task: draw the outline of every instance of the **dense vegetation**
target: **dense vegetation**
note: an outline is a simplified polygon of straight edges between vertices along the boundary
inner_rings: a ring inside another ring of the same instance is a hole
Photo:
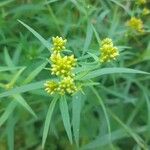
[[[150,4],[149,0],[45,0],[1,0],[0,3],[0,150],[74,150],[78,149],[89,150],[150,150],[150,145],[150,62],[150,12],[149,8]],[[69,67],[65,66],[69,63]]]

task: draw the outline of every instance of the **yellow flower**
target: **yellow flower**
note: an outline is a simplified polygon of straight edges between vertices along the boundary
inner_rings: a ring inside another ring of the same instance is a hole
[[[63,79],[59,84],[58,88],[57,89],[60,95],[61,94],[66,94],[64,93],[72,94],[76,92],[77,91],[77,87],[75,86],[74,79],[72,77],[68,76],[69,77],[64,77]]]
[[[52,50],[56,52],[59,52],[65,49],[65,45],[67,41],[68,40],[64,39],[61,37],[55,36],[57,37],[52,37],[52,39],[53,45]]]
[[[113,46],[113,43],[111,39],[107,38],[106,37],[103,41],[102,39],[100,50],[101,53],[100,58],[100,62],[108,62],[112,60],[115,60],[116,58],[119,54],[119,52],[117,48]]]
[[[51,72],[52,70],[52,75],[55,75],[63,77],[69,76],[73,76],[73,75],[72,71],[76,64],[77,59],[74,58],[74,55],[69,56],[65,56],[63,57],[59,54],[61,53],[53,53],[50,58],[51,62],[52,60],[52,65]]]
[[[145,7],[143,10],[142,14],[145,15],[146,15],[150,14],[150,10],[149,9]]]
[[[54,81],[46,81],[45,85],[44,83],[45,89],[45,91],[49,94],[54,94],[54,92],[56,92],[58,87],[58,83],[57,83]]]
[[[138,5],[142,5],[146,4],[146,0],[137,0],[136,4]]]
[[[144,31],[143,27],[144,29],[142,20],[135,17],[132,17],[127,23],[127,24],[131,29],[136,31],[140,33],[143,33]]]

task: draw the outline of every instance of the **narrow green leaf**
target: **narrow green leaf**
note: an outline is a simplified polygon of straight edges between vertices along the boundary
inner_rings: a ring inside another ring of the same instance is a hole
[[[60,103],[59,104],[61,113],[64,126],[70,142],[72,145],[72,136],[71,127],[69,115],[68,106],[66,99],[65,95],[64,97],[63,95],[60,100]]]
[[[150,74],[150,73],[138,70],[127,68],[118,68],[114,67],[112,68],[104,68],[96,70],[93,71],[84,76],[81,80],[85,80],[90,79],[101,76],[102,75],[110,74],[119,73],[124,73],[139,74]]]
[[[1,98],[4,97],[10,96],[16,94],[22,93],[33,90],[38,89],[39,89],[43,88],[45,80],[44,81],[40,81],[33,83],[25,85],[18,87],[15,88],[5,92],[1,93],[0,96]]]
[[[5,111],[0,118],[0,128],[3,124],[8,118],[12,113],[17,105],[18,104],[14,101],[11,101],[11,102],[7,107]]]
[[[109,139],[109,143],[113,150],[113,148],[111,136],[111,130],[109,118],[107,112],[106,108],[101,98],[95,88],[91,87],[91,88],[93,92],[96,96],[101,106],[105,116],[108,129]]]
[[[44,150],[44,147],[48,133],[51,120],[54,109],[57,101],[59,97],[57,95],[52,101],[50,104],[49,108],[47,113],[45,122],[44,127],[42,141],[42,147]]]
[[[16,70],[21,68],[25,68],[20,66],[21,67],[12,67],[2,66],[4,67],[0,67],[0,72],[7,71]]]
[[[28,77],[24,80],[23,84],[26,84],[30,82],[42,71],[45,66],[46,66],[47,62],[45,62],[42,64],[30,73]]]
[[[24,108],[36,118],[37,118],[36,114],[34,112],[31,107],[30,107],[22,96],[18,94],[14,94],[16,95],[13,95],[14,99],[18,101],[17,102],[21,104]]]
[[[6,132],[7,130],[7,136],[8,150],[14,150],[14,132],[15,120],[13,116],[13,114],[11,114],[9,118],[8,117]]]
[[[91,23],[88,23],[87,28],[86,38],[85,41],[83,51],[82,56],[86,53],[91,42],[93,35],[93,31]]]
[[[5,0],[1,2],[0,3],[0,7],[2,7],[9,4],[10,3],[14,1],[15,0]]]
[[[98,33],[93,25],[91,25],[96,38],[97,42],[99,43],[100,42],[100,38],[98,34]]]
[[[12,61],[8,52],[7,48],[5,46],[4,51],[4,55],[5,61],[7,65],[7,66],[12,67],[14,67],[14,65]]]
[[[21,24],[29,30],[36,38],[40,40],[43,45],[44,45],[49,51],[51,46],[50,43],[46,40],[38,33],[32,28],[20,20],[18,20]]]
[[[21,74],[25,69],[25,67],[21,69],[17,72],[9,83],[9,85],[12,85],[13,86]]]
[[[110,111],[111,116],[115,119],[113,120],[116,120],[123,128],[130,136],[131,134],[131,136],[137,143],[141,148],[146,149],[146,147],[145,147],[143,139],[139,136],[137,135],[139,134],[137,134],[130,128],[121,121],[114,113]]]
[[[73,96],[72,107],[72,117],[73,131],[74,136],[76,144],[77,144],[78,147],[79,145],[79,134],[80,124],[80,120],[81,106],[82,105],[81,100],[82,100],[81,97],[81,93],[78,92],[78,93]]]

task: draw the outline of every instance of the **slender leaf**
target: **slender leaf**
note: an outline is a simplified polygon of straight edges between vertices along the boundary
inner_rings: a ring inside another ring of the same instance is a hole
[[[50,50],[50,46],[51,47],[49,42],[45,40],[42,36],[29,26],[20,20],[18,20],[21,24],[29,30],[36,38],[40,40],[43,45],[49,50]]]
[[[0,72],[7,71],[16,70],[21,68],[25,68],[20,66],[21,67],[8,67],[2,66],[4,67],[0,67]]]
[[[68,106],[65,96],[62,96],[60,100],[60,103],[59,104],[61,113],[64,126],[70,142],[72,145],[72,136],[71,127],[69,115]]]
[[[7,107],[5,111],[0,118],[0,128],[3,124],[8,118],[12,113],[17,105],[18,104],[14,101],[11,101],[11,102]]]
[[[33,83],[25,85],[18,87],[15,88],[5,92],[1,93],[0,96],[1,98],[4,97],[10,96],[16,94],[22,93],[33,90],[38,89],[44,88],[43,87],[45,80],[44,81],[40,81]]]
[[[26,84],[30,82],[42,71],[45,66],[46,66],[47,62],[45,62],[42,64],[30,73],[28,77],[25,79],[23,83]]]
[[[78,147],[79,145],[79,135],[80,121],[81,106],[82,105],[81,100],[82,100],[81,97],[81,93],[78,92],[78,93],[73,96],[72,107],[72,117],[73,131],[74,136],[76,144],[77,144]]]
[[[96,70],[93,71],[84,76],[81,80],[85,80],[90,79],[101,76],[102,75],[110,74],[119,73],[124,73],[139,74],[150,74],[150,73],[138,70],[127,68],[119,68],[113,67],[115,68],[104,68]]]
[[[59,97],[57,95],[52,101],[50,105],[47,113],[45,122],[44,127],[42,141],[42,147],[44,150],[44,147],[48,133],[51,120],[54,109],[57,101]]]
[[[36,118],[37,118],[36,114],[34,112],[31,107],[30,107],[22,96],[18,94],[14,94],[16,95],[13,95],[14,99],[18,101],[17,102],[21,104],[24,108]]]

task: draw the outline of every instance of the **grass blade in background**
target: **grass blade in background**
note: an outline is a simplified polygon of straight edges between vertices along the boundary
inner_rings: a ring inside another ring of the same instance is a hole
[[[63,122],[67,135],[71,144],[72,144],[72,134],[70,120],[69,114],[67,100],[66,102],[66,97],[64,96],[62,96],[59,102],[60,109]]]
[[[42,64],[30,73],[26,79],[24,80],[23,84],[26,84],[30,82],[42,71],[45,66],[46,66],[47,62],[45,62]]]
[[[83,77],[81,80],[85,80],[90,79],[101,76],[102,75],[110,74],[119,73],[127,73],[131,74],[129,73],[134,74],[150,74],[150,73],[138,70],[127,68],[118,68],[115,67],[111,68],[104,68],[92,71]]]
[[[14,101],[11,101],[5,110],[5,111],[0,118],[0,128],[12,113],[17,105],[18,104]]]
[[[38,89],[39,89],[43,88],[45,81],[44,79],[44,81],[40,81],[33,83],[32,83],[18,87],[15,88],[5,92],[1,93],[0,94],[1,99],[3,97],[5,97],[10,96],[16,94],[22,93],[33,90]]]
[[[27,103],[21,95],[17,94],[12,96],[15,98],[13,99],[18,100],[16,101],[20,104],[30,113],[36,118],[37,118],[37,117],[33,110],[32,109]]]
[[[77,93],[73,96],[72,105],[72,121],[73,129],[73,133],[75,140],[76,143],[79,148],[79,134],[80,124],[80,120],[81,106],[82,105],[81,100],[82,100],[81,97],[81,93],[79,92]]]
[[[50,50],[50,46],[51,47],[49,42],[45,40],[42,36],[29,26],[20,20],[18,20],[21,24],[29,30],[36,38],[40,40],[43,45],[49,50]]]
[[[45,146],[46,139],[48,135],[49,128],[52,116],[56,103],[59,97],[57,96],[56,95],[50,104],[49,109],[48,107],[48,112],[47,113],[45,122],[44,127],[42,141],[42,147],[44,150],[44,144]]]

